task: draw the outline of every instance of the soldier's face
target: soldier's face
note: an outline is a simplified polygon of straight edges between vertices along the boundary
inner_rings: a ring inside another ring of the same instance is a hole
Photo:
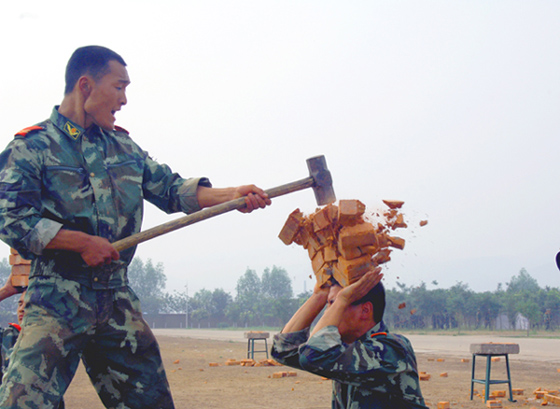
[[[21,295],[19,300],[18,301],[18,306],[16,312],[19,325],[20,324],[21,324],[23,319],[24,313],[24,297],[25,293],[24,291]]]
[[[344,311],[341,318],[340,324],[337,326],[342,339],[346,343],[354,342],[358,338],[356,335],[358,330],[359,318],[359,311],[360,307],[358,306],[349,305]],[[333,304],[338,294],[342,289],[342,287],[335,285],[330,288],[328,299],[328,308]]]
[[[131,83],[127,72],[126,67],[116,61],[110,61],[109,64],[110,71],[96,82],[90,81],[91,90],[85,101],[84,108],[86,115],[86,127],[93,123],[105,130],[113,130],[115,122],[115,113],[121,109],[127,102],[126,95],[126,87]]]

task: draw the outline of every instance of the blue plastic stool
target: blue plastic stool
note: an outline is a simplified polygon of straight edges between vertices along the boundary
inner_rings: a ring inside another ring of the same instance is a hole
[[[471,394],[470,399],[473,400],[474,383],[479,383],[485,385],[485,402],[489,399],[490,391],[490,385],[497,384],[508,383],[510,397],[508,401],[516,402],[513,398],[508,354],[519,354],[519,344],[499,344],[489,343],[487,344],[471,344],[470,348],[473,355],[471,383]],[[507,376],[507,380],[491,380],[491,363],[493,357],[498,357],[503,356],[505,357]],[[484,379],[475,379],[476,356],[485,356],[487,361],[486,364],[486,374]]]

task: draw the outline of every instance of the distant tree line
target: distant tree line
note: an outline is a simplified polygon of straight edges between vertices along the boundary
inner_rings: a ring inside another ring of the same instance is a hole
[[[460,282],[448,289],[437,288],[437,280],[431,283],[436,289],[428,289],[426,283],[411,287],[398,282],[397,288],[387,289],[386,323],[394,328],[409,329],[482,329],[497,330],[497,317],[505,315],[513,327],[519,314],[527,319],[531,329],[555,330],[560,326],[560,289],[547,286],[541,289],[537,282],[524,268],[504,286],[500,284],[495,291],[475,292],[467,284]],[[291,281],[285,269],[278,267],[266,268],[260,277],[254,270],[248,269],[238,280],[234,297],[218,287],[212,291],[203,289],[188,297],[185,291],[176,291],[172,294],[164,293],[161,285],[165,283],[162,264],[154,266],[150,260],[144,265],[138,258],[132,262],[129,276],[131,284],[142,300],[143,310],[150,313],[188,313],[189,327],[231,327],[264,326],[282,327],[305,300],[310,296],[311,292],[303,293],[294,297]],[[148,277],[152,277],[152,284],[140,284]]]
[[[460,282],[448,289],[437,288],[437,280],[431,283],[434,289],[428,289],[424,282],[416,287],[397,282],[397,288],[387,289],[387,304],[384,321],[392,328],[407,329],[482,329],[497,330],[497,317],[504,314],[513,326],[520,314],[528,320],[530,329],[554,330],[560,327],[560,289],[547,286],[541,289],[537,282],[524,268],[504,286],[499,285],[495,291],[475,292],[467,284]],[[202,289],[191,295],[184,289],[175,290],[171,293],[165,291],[166,278],[163,263],[144,262],[139,258],[135,258],[129,268],[129,281],[132,288],[141,300],[143,312],[151,314],[174,313],[187,313],[186,321],[190,327],[248,327],[261,326],[282,327],[299,307],[310,295],[311,291],[294,296],[292,283],[286,270],[280,267],[265,268],[260,277],[256,271],[248,268],[237,280],[236,294],[232,295],[220,288],[212,290]],[[0,321],[2,325],[15,316],[17,296],[0,303]],[[5,258],[0,263],[0,281],[4,283],[10,273],[10,267]]]
[[[493,330],[497,329],[497,318],[501,315],[505,315],[513,328],[520,314],[528,320],[530,329],[554,330],[560,326],[560,289],[548,287],[540,288],[537,282],[524,268],[503,287],[500,283],[495,291],[475,292],[469,288],[467,284],[460,282],[448,289],[438,289],[428,290],[425,283],[415,287],[409,287],[403,284],[398,284],[399,288],[387,291],[387,307],[385,320],[394,328],[428,328],[437,330],[442,329],[484,329]],[[438,286],[435,280],[432,285]]]

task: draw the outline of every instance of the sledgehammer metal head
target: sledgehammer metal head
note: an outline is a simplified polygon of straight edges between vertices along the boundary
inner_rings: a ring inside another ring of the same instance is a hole
[[[318,206],[326,205],[335,202],[336,198],[333,187],[331,174],[327,167],[325,156],[321,155],[307,159],[307,164],[310,175],[314,181],[313,189]]]
[[[264,191],[272,198],[301,190],[312,187],[318,204],[320,206],[335,202],[336,198],[333,187],[331,174],[327,167],[325,157],[322,155],[307,159],[307,165],[309,170],[310,176],[303,179]]]

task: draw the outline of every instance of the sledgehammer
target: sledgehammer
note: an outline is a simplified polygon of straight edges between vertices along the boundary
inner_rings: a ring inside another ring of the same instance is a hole
[[[332,178],[330,172],[327,167],[325,157],[321,155],[307,159],[307,164],[310,176],[306,178],[290,183],[266,190],[265,191],[271,199],[272,198],[309,188],[313,188],[317,204],[320,206],[333,203],[336,199],[332,183]],[[113,243],[113,245],[117,251],[121,251],[151,239],[206,219],[234,210],[240,209],[245,206],[245,198],[241,197],[218,205],[212,206],[191,214],[132,235]]]

